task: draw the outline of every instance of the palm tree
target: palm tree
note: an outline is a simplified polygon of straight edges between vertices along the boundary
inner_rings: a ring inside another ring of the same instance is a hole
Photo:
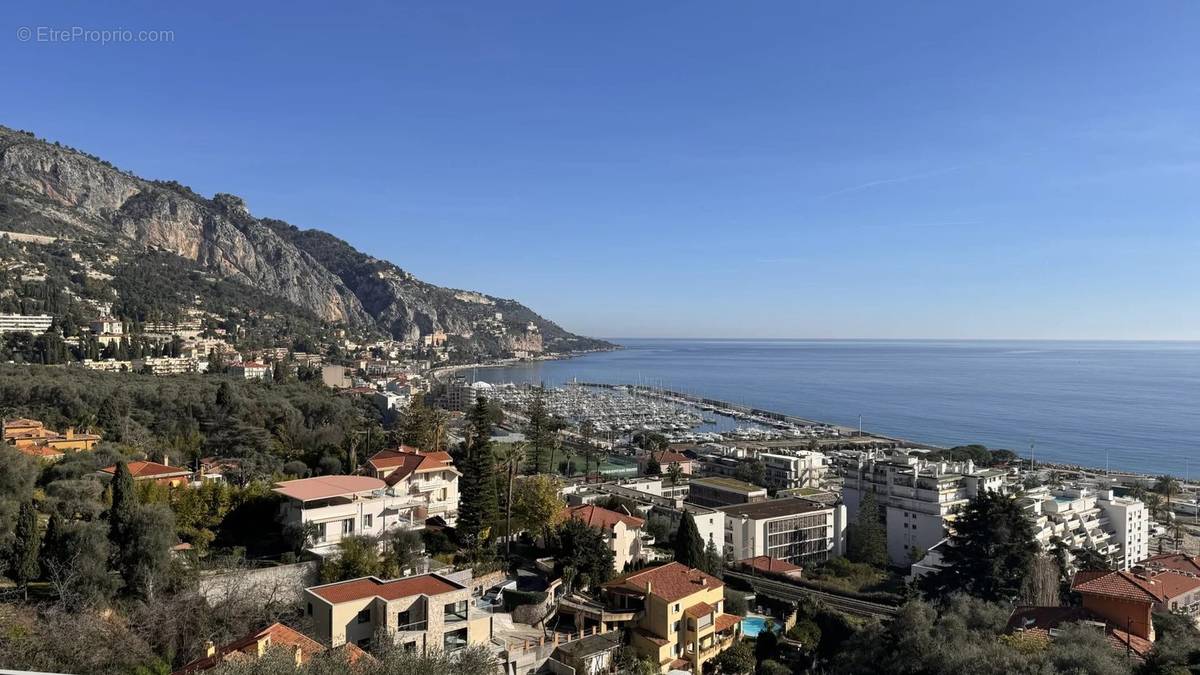
[[[504,469],[507,479],[507,495],[505,507],[506,511],[505,548],[506,556],[511,554],[511,519],[514,481],[526,454],[527,443],[516,443],[504,446],[497,451],[496,456],[497,465]]]
[[[1154,491],[1165,498],[1165,507],[1167,512],[1172,512],[1171,503],[1172,497],[1180,493],[1180,485],[1178,480],[1171,476],[1167,475],[1161,475],[1156,481],[1153,487]]]

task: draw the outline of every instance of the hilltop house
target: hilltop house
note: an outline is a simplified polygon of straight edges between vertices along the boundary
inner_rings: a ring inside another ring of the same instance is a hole
[[[192,481],[193,472],[182,467],[169,466],[165,459],[163,464],[149,461],[131,461],[126,465],[132,477],[135,482],[150,481],[170,487],[177,487],[189,485]],[[110,479],[115,475],[117,469],[116,465],[111,465],[96,472],[101,478]]]
[[[205,656],[194,660],[174,671],[173,675],[187,675],[215,668],[226,662],[243,662],[257,660],[273,649],[284,649],[293,653],[297,666],[308,662],[314,657],[326,652],[328,648],[309,637],[281,623],[275,623],[266,628],[219,647],[210,641],[205,644]],[[344,646],[346,660],[350,663],[356,663],[360,659],[372,659],[369,655],[356,645]]]
[[[64,434],[46,428],[42,422],[33,419],[19,418],[3,421],[3,440],[25,454],[45,459],[57,459],[67,452],[92,451],[101,439],[99,435],[88,433],[77,433],[74,428],[68,428]]]

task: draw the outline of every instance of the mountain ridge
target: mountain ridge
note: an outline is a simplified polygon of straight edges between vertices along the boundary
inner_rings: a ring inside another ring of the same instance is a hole
[[[443,287],[422,281],[395,264],[360,251],[335,235],[319,229],[302,229],[279,219],[252,216],[242,198],[221,192],[206,198],[178,182],[145,179],[117,168],[97,156],[34,137],[31,133],[0,126],[0,230],[100,242],[120,258],[148,251],[165,251],[181,257],[200,270],[253,288],[311,312],[321,320],[375,332],[409,343],[438,330],[461,338],[474,351],[496,356],[523,345],[523,337],[532,324],[549,352],[562,353],[611,348],[612,344],[570,333],[517,301],[477,292]]]

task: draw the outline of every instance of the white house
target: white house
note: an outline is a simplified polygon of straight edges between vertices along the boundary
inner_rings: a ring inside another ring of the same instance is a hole
[[[390,487],[381,479],[363,476],[333,475],[279,482],[272,490],[286,498],[281,511],[281,518],[285,526],[315,524],[315,529],[308,550],[319,555],[326,555],[335,552],[338,542],[343,538],[358,535],[377,536],[396,529],[422,529],[427,517],[427,501],[421,497]]]
[[[439,517],[451,526],[455,524],[458,512],[459,496],[458,482],[461,473],[455,469],[450,455],[445,452],[426,452],[407,446],[396,449],[380,451],[371,457],[363,468],[363,472],[383,481],[394,493],[417,497],[423,500],[427,517]]]

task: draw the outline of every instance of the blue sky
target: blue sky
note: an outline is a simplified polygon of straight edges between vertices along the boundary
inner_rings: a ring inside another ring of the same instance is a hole
[[[1138,5],[1125,2],[999,3],[456,2],[272,3],[8,3],[1,9],[0,62],[6,65],[0,122],[81,148],[149,178],[174,178],[205,194],[221,191],[243,195],[253,212],[327,230],[432,282],[516,298],[578,333],[621,336],[1200,338],[1200,3],[1179,1]],[[169,44],[109,44],[20,41],[19,27],[173,30]]]

